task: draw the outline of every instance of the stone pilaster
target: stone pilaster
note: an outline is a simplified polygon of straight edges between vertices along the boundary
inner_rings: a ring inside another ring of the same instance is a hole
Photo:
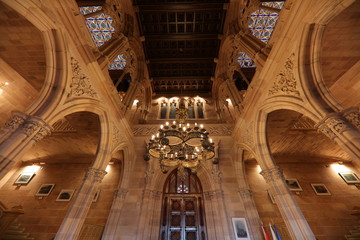
[[[78,192],[74,200],[69,208],[65,217],[56,235],[55,239],[58,240],[73,239],[77,239],[79,235],[81,229],[91,205],[93,197],[97,189],[98,185],[106,174],[106,171],[99,169],[92,168],[88,168],[79,191]]]
[[[282,170],[278,167],[275,167],[271,169],[265,169],[259,173],[264,177],[265,181],[269,184],[271,190],[278,205],[281,214],[290,234],[292,239],[303,240],[310,240],[315,239],[315,237],[300,209],[297,203],[293,198],[285,182]]]
[[[245,210],[246,218],[249,224],[249,228],[250,234],[253,239],[260,239],[262,238],[261,225],[260,217],[259,217],[256,206],[253,199],[253,194],[251,190],[247,188],[245,188],[239,190],[239,194],[242,200]]]
[[[1,137],[0,152],[0,179],[10,170],[12,165],[16,163],[22,156],[25,151],[31,147],[35,142],[40,141],[44,137],[51,134],[52,127],[47,124],[44,120],[39,117],[31,116],[21,112],[14,111],[12,116],[6,123],[3,128],[3,133]]]

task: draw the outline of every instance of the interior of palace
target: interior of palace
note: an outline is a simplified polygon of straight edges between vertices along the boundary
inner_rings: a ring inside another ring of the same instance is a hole
[[[0,0],[0,194],[0,239],[7,240],[113,240],[288,240],[319,240],[360,239],[360,0],[55,0]]]

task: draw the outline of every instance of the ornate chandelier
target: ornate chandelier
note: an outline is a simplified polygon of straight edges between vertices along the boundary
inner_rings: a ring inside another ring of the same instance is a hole
[[[188,111],[185,107],[184,99],[180,99],[180,107],[176,109],[176,115],[177,121],[173,121],[171,125],[167,121],[164,126],[161,124],[157,134],[152,136],[147,145],[144,160],[149,161],[151,157],[155,158],[159,160],[161,170],[165,174],[173,167],[177,167],[181,177],[186,175],[184,168],[189,168],[195,174],[202,161],[208,160],[212,159],[214,164],[218,164],[218,160],[215,156],[215,149],[213,141],[209,136],[209,134],[202,124],[198,125],[196,122],[193,127],[189,123],[185,123]]]

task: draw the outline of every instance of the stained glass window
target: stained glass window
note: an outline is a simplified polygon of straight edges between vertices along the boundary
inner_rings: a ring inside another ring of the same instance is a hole
[[[277,1],[279,2],[263,2],[262,5],[265,6],[274,8],[278,9],[282,9],[282,6],[283,8],[285,2],[281,1]]]
[[[86,24],[88,28],[97,47],[99,47],[105,43],[107,41],[111,39],[112,35],[115,31],[112,18],[108,15],[103,13],[98,13],[100,14],[90,17],[86,18]],[[101,6],[91,6],[89,7],[82,7],[81,6],[80,11],[83,15],[91,13],[100,11],[102,8]]]
[[[270,38],[279,16],[278,13],[277,13],[262,9],[258,9],[251,14],[250,19],[248,26],[251,31],[253,35],[265,43],[267,43],[268,42]]]
[[[241,68],[254,68],[256,67],[255,63],[246,53],[242,52],[241,51],[238,58],[238,62]]]
[[[109,69],[110,70],[123,70],[125,68],[126,64],[126,60],[124,56],[125,55],[118,55],[116,59],[110,64]]]
[[[177,189],[177,193],[189,193],[189,188],[184,184],[185,185],[180,184]]]

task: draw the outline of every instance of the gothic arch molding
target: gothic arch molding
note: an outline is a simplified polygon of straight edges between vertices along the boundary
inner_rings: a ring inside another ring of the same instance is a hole
[[[61,100],[63,90],[67,84],[67,49],[62,32],[58,28],[52,19],[36,4],[29,0],[21,1],[22,2],[5,0],[3,2],[21,15],[35,26],[39,30],[42,32],[46,62],[46,74],[43,86],[38,97],[25,111],[28,115],[34,115],[45,118],[54,110]]]
[[[336,4],[330,3],[322,6],[320,10],[321,14],[316,16],[313,23],[305,25],[302,35],[299,48],[299,67],[300,83],[307,98],[311,105],[323,116],[331,112],[343,110],[343,106],[336,100],[325,84],[322,72],[320,60],[322,42],[325,29],[328,23],[355,1],[348,0],[350,1],[344,1],[340,4]],[[318,94],[314,94],[315,91]]]

